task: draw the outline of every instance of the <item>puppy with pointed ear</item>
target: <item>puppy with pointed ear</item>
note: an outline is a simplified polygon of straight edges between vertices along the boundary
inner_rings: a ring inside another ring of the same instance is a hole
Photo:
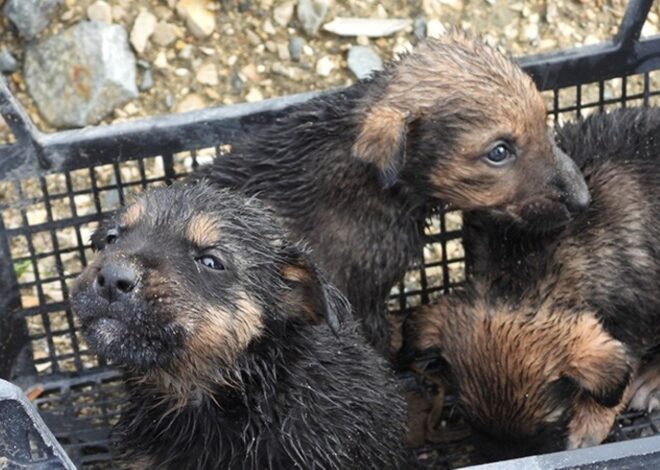
[[[92,238],[97,255],[77,280],[72,302],[88,343],[99,354],[126,369],[128,403],[115,428],[117,446],[126,463],[165,469],[188,468],[293,468],[364,469],[399,468],[404,458],[401,442],[405,424],[404,405],[387,365],[367,345],[349,314],[350,304],[313,263],[307,248],[290,242],[276,220],[257,200],[245,198],[226,190],[218,191],[202,182],[195,185],[176,185],[147,193],[134,204],[101,226]]]
[[[290,107],[275,119],[256,125],[232,143],[232,151],[207,167],[200,167],[194,178],[208,177],[215,186],[233,188],[266,201],[282,219],[293,238],[306,241],[313,250],[313,258],[348,299],[368,338],[384,354],[388,354],[388,329],[385,304],[389,292],[422,251],[424,223],[438,205],[445,203],[464,210],[485,209],[527,229],[561,226],[586,207],[590,199],[583,177],[570,158],[556,147],[547,128],[545,103],[531,78],[506,56],[464,33],[453,31],[442,37],[421,43],[410,53],[399,58],[382,71],[349,87]]]
[[[482,295],[459,294],[442,299],[439,304],[420,308],[407,320],[405,334],[408,352],[436,350],[448,366],[447,380],[455,386],[460,404],[472,427],[476,446],[487,457],[496,460],[597,444],[606,437],[618,412],[625,408],[625,394],[635,364],[626,347],[607,333],[592,311],[544,305],[539,308],[532,304],[515,306],[485,301]]]

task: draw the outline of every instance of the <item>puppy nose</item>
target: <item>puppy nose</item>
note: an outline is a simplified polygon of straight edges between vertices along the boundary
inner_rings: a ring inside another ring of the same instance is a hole
[[[588,191],[579,191],[570,195],[566,199],[565,204],[570,213],[575,215],[584,212],[589,206],[591,202],[591,198]]]
[[[108,262],[99,271],[96,278],[95,287],[98,293],[108,301],[112,302],[130,293],[136,285],[138,280],[138,274],[135,268],[126,263],[120,262]]]

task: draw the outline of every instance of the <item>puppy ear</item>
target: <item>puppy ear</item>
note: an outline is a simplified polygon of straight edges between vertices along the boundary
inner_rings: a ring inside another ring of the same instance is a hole
[[[396,182],[405,162],[407,136],[411,119],[411,113],[398,110],[390,106],[382,105],[369,110],[362,124],[361,130],[353,146],[352,152],[353,157],[375,166],[378,171],[380,182],[384,188],[389,188]]]
[[[602,324],[591,315],[581,315],[577,323],[573,328],[574,335],[567,369],[564,375],[575,381],[583,391],[593,398],[596,403],[606,407],[613,407],[619,404],[630,381],[632,370],[631,362],[627,349],[624,344],[614,338],[604,330]]]
[[[282,278],[289,288],[285,295],[284,301],[290,309],[291,315],[301,318],[311,324],[318,324],[325,320],[333,332],[338,335],[339,323],[350,310],[350,306],[344,296],[333,286],[329,283],[303,250],[296,246],[286,246],[284,250],[281,271]]]

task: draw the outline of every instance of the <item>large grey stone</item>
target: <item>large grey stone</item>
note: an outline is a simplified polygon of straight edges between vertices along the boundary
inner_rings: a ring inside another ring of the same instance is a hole
[[[35,38],[41,31],[47,27],[58,6],[63,3],[63,0],[7,0],[3,9],[4,13],[16,27],[22,37],[29,40]]]
[[[347,63],[349,68],[355,75],[359,79],[363,79],[369,76],[372,72],[383,70],[383,62],[379,55],[369,47],[365,46],[353,46],[349,51],[347,59]]]
[[[59,127],[78,127],[96,123],[117,107],[124,104],[137,96],[135,57],[129,47],[127,34],[122,26],[93,21],[83,21],[57,35],[39,43],[30,45],[26,52],[24,72],[29,91],[43,116],[53,125]]]

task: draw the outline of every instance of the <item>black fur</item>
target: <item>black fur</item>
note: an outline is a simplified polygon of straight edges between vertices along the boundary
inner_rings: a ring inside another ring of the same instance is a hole
[[[92,238],[100,253],[81,275],[74,290],[73,309],[80,316],[86,338],[98,353],[126,368],[128,400],[114,431],[124,464],[145,468],[230,469],[331,469],[396,468],[402,465],[405,410],[394,379],[383,360],[366,343],[349,313],[350,307],[344,296],[314,267],[305,248],[288,242],[284,232],[259,202],[202,184],[176,186],[147,193],[136,203],[142,206],[138,222],[126,223],[130,207],[102,226]],[[108,301],[99,292],[99,273],[113,262],[138,271],[134,288]],[[209,217],[210,222],[197,225],[194,235],[206,230],[218,234],[207,247],[190,240],[191,221],[200,216]],[[210,253],[222,260],[222,269],[211,269],[200,264],[200,257]],[[110,229],[120,234],[108,244]]]
[[[614,337],[630,347],[639,357],[656,343],[660,329],[660,167],[660,110],[652,108],[619,110],[608,114],[593,115],[581,123],[569,124],[558,130],[558,145],[577,162],[583,172],[592,196],[592,204],[588,210],[563,229],[539,233],[530,233],[519,229],[513,224],[494,219],[487,214],[477,211],[465,215],[465,236],[466,254],[474,276],[478,279],[486,279],[495,287],[492,296],[515,299],[525,295],[537,295],[540,301],[549,296],[555,296],[557,302],[582,302],[596,311],[606,328]]]

